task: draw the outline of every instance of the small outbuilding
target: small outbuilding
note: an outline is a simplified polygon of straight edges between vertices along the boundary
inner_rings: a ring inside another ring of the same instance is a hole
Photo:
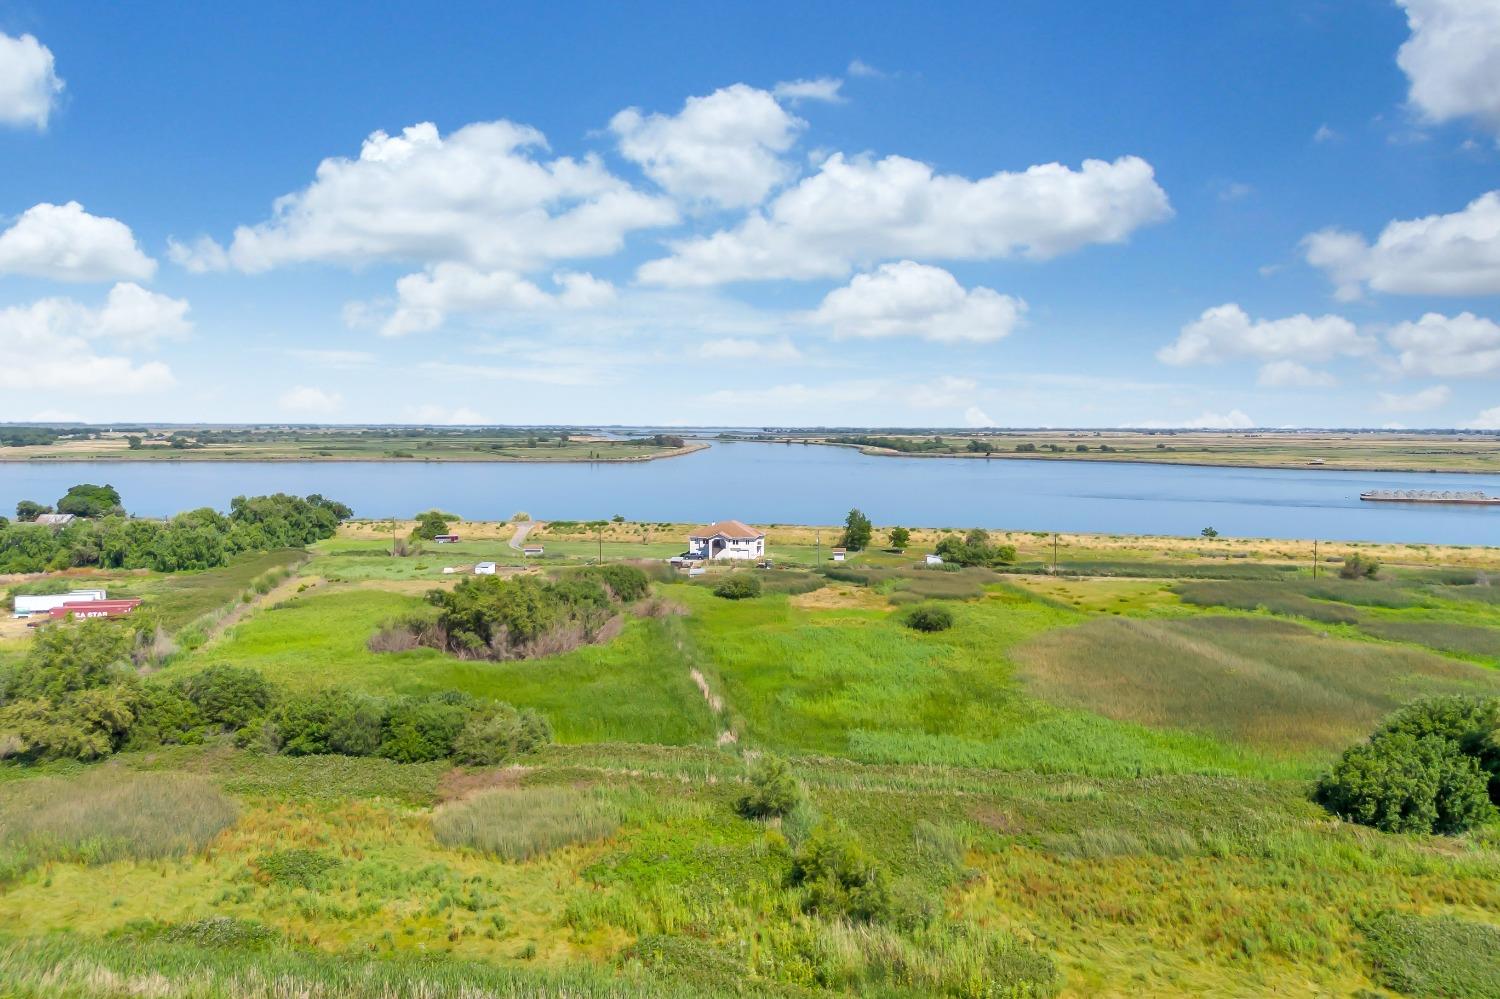
[[[37,516],[33,522],[39,525],[54,527],[61,527],[69,524],[76,519],[74,514],[62,513],[44,513]]]
[[[939,555],[935,553],[927,553],[924,558],[925,564],[930,565],[940,565],[944,564],[944,559]]]
[[[434,536],[433,541],[438,544],[446,544],[457,543],[461,539],[458,534],[441,534]]]
[[[481,575],[495,575],[497,570],[497,566],[495,562],[489,561],[477,563],[473,569],[474,574]]]
[[[522,551],[524,557],[542,557],[544,554],[544,546],[537,544],[523,546]]]
[[[846,548],[833,548],[831,551],[831,557],[833,561],[842,562],[846,560],[847,552]]]

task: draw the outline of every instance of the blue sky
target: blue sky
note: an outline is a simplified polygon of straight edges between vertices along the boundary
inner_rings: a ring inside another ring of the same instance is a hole
[[[933,426],[1500,426],[1500,2],[1493,0],[800,5],[444,5],[440,12],[407,5],[114,5],[0,2],[0,419]]]

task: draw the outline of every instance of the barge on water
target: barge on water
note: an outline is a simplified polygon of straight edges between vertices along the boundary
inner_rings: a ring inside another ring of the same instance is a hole
[[[1478,491],[1391,490],[1374,490],[1361,493],[1359,498],[1363,501],[1382,502],[1455,504],[1464,505],[1500,505],[1500,496],[1490,496]]]

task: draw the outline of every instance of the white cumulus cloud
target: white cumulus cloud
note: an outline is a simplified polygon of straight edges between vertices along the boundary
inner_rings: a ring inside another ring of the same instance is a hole
[[[848,285],[831,291],[810,317],[813,322],[831,327],[837,337],[882,337],[913,336],[940,342],[989,342],[1008,336],[1020,322],[1027,308],[1025,301],[982,287],[965,290],[949,271],[937,267],[905,260],[880,266],[875,272],[856,275]]]
[[[104,304],[95,308],[68,298],[46,298],[27,304],[0,308],[0,355],[6,358],[0,366],[0,388],[17,392],[71,390],[103,394],[130,394],[167,389],[175,383],[168,365],[156,361],[141,363],[121,352],[132,347],[149,346],[159,338],[184,335],[188,330],[187,302],[160,296],[129,283],[113,287]]]
[[[1332,387],[1337,384],[1337,379],[1327,372],[1313,370],[1295,361],[1284,359],[1270,362],[1262,366],[1257,376],[1257,384],[1264,387],[1280,387],[1313,388]]]
[[[1000,172],[978,180],[935,173],[929,165],[903,157],[848,157],[837,152],[823,161],[817,171],[786,190],[734,228],[674,244],[673,256],[648,262],[639,269],[639,278],[648,283],[680,286],[781,278],[842,277],[857,265],[893,258],[990,259],[1019,256],[1043,260],[1090,244],[1123,242],[1135,229],[1170,217],[1171,209],[1149,163],[1130,155],[1111,162],[1087,159],[1078,170],[1056,163],[1034,166],[1020,173]]]
[[[726,337],[703,342],[697,349],[698,356],[712,360],[757,360],[775,363],[799,362],[803,356],[796,346],[785,338],[770,340],[751,338]]]
[[[128,279],[147,280],[155,273],[157,263],[145,254],[127,225],[113,218],[90,215],[78,201],[62,204],[40,203],[28,209],[9,227],[0,232],[0,272],[67,281],[91,282]]]
[[[299,385],[293,387],[281,395],[278,400],[279,407],[287,412],[299,415],[326,415],[336,412],[342,407],[343,401],[341,394],[310,386]]]
[[[1434,409],[1445,405],[1452,396],[1448,386],[1437,385],[1408,394],[1387,393],[1383,392],[1379,395],[1379,408],[1388,412],[1419,412]]]
[[[1130,424],[1132,428],[1153,429],[1248,429],[1257,426],[1253,419],[1240,409],[1232,409],[1225,413],[1206,411],[1194,417],[1179,421],[1169,421],[1151,420]]]
[[[321,162],[310,186],[277,199],[271,218],[257,225],[239,227],[227,249],[208,239],[171,243],[172,259],[191,270],[213,270],[231,266],[250,273],[311,260],[356,265],[379,260],[450,261],[467,263],[479,269],[525,271],[560,260],[608,255],[620,250],[629,231],[674,223],[678,216],[670,201],[642,193],[611,174],[596,157],[543,159],[547,141],[536,129],[502,120],[468,125],[444,137],[431,122],[414,125],[393,136],[378,130],[366,139],[357,158],[331,157]]]
[[[1363,356],[1375,350],[1375,340],[1359,333],[1353,322],[1336,315],[1313,317],[1303,314],[1275,320],[1253,320],[1238,304],[1228,303],[1204,311],[1197,320],[1182,327],[1178,340],[1156,352],[1158,360],[1173,365],[1216,363],[1238,358],[1251,358],[1265,361],[1292,360],[1303,362],[1323,362],[1338,356]]]
[[[584,273],[560,272],[553,277],[558,290],[551,292],[513,271],[482,271],[461,263],[440,263],[396,281],[397,305],[380,326],[382,335],[395,336],[438,329],[450,313],[531,313],[553,309],[590,309],[609,304],[616,297],[613,284]],[[374,308],[358,305],[346,311],[346,320],[354,326],[365,322]]]
[[[1500,191],[1490,191],[1454,213],[1390,222],[1372,245],[1357,233],[1330,227],[1310,235],[1303,240],[1306,262],[1325,271],[1336,287],[1336,296],[1347,301],[1359,297],[1365,287],[1385,293],[1452,295],[1500,293]]]
[[[1397,0],[1406,11],[1411,35],[1398,51],[1397,62],[1410,81],[1409,101],[1428,121],[1441,122],[1470,117],[1495,134],[1500,135],[1500,5],[1492,0]]]
[[[646,175],[675,197],[689,203],[709,203],[734,208],[757,204],[775,187],[792,178],[794,168],[782,158],[807,123],[787,112],[772,94],[740,83],[701,97],[690,97],[677,115],[643,114],[633,107],[617,113],[609,123],[622,155],[641,166]]]
[[[53,53],[29,33],[14,38],[0,31],[0,124],[18,127],[27,126],[44,129],[65,83],[56,73]]]
[[[1500,406],[1495,406],[1481,411],[1474,419],[1463,424],[1464,428],[1478,430],[1500,430]]]
[[[983,410],[977,406],[968,406],[964,414],[964,421],[967,426],[978,428],[987,428],[996,426],[995,421]]]
[[[773,88],[772,93],[777,99],[795,103],[806,100],[834,103],[840,103],[845,100],[840,93],[843,81],[835,77],[820,77],[818,78],[779,82]]]
[[[1387,333],[1387,340],[1398,352],[1397,364],[1404,373],[1419,376],[1450,377],[1486,377],[1500,374],[1500,323],[1465,312],[1452,317],[1436,313],[1425,314],[1418,321],[1401,323]]]

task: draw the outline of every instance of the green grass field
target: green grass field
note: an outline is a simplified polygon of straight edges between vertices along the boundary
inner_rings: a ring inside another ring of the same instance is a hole
[[[254,667],[293,697],[335,685],[383,696],[461,691],[541,711],[557,740],[512,766],[459,768],[370,758],[266,756],[222,742],[121,754],[102,764],[0,764],[0,995],[263,997],[271,975],[279,994],[338,997],[615,996],[1486,995],[1500,973],[1491,942],[1500,930],[1500,826],[1451,837],[1397,836],[1336,821],[1310,800],[1311,780],[1392,708],[1433,692],[1500,692],[1499,613],[1473,571],[1393,568],[1376,581],[1315,580],[1255,557],[1203,566],[1168,556],[1114,556],[1101,576],[923,572],[905,557],[873,552],[829,576],[808,571],[817,549],[790,545],[760,597],[733,601],[713,595],[713,581],[659,574],[656,614],[627,616],[613,639],[526,662],[465,661],[432,649],[374,654],[366,644],[382,623],[420,607],[444,564],[485,559],[519,566],[503,535],[396,559],[376,539],[325,541],[270,598],[245,604],[223,633],[143,679],[161,685],[218,663]],[[892,917],[852,924],[808,908],[796,853],[817,825],[835,825],[886,874]],[[259,576],[302,557],[283,553],[210,573],[122,580],[185,624],[233,604]],[[787,759],[806,801],[784,819],[748,820],[739,811],[749,761],[766,752]],[[924,635],[902,625],[904,603],[937,599],[955,616],[952,629]],[[548,538],[542,574],[595,557],[593,542]],[[605,558],[677,551],[676,543],[606,541]],[[21,661],[25,643],[0,644],[0,667]],[[1224,565],[1239,578],[1204,577]]]

